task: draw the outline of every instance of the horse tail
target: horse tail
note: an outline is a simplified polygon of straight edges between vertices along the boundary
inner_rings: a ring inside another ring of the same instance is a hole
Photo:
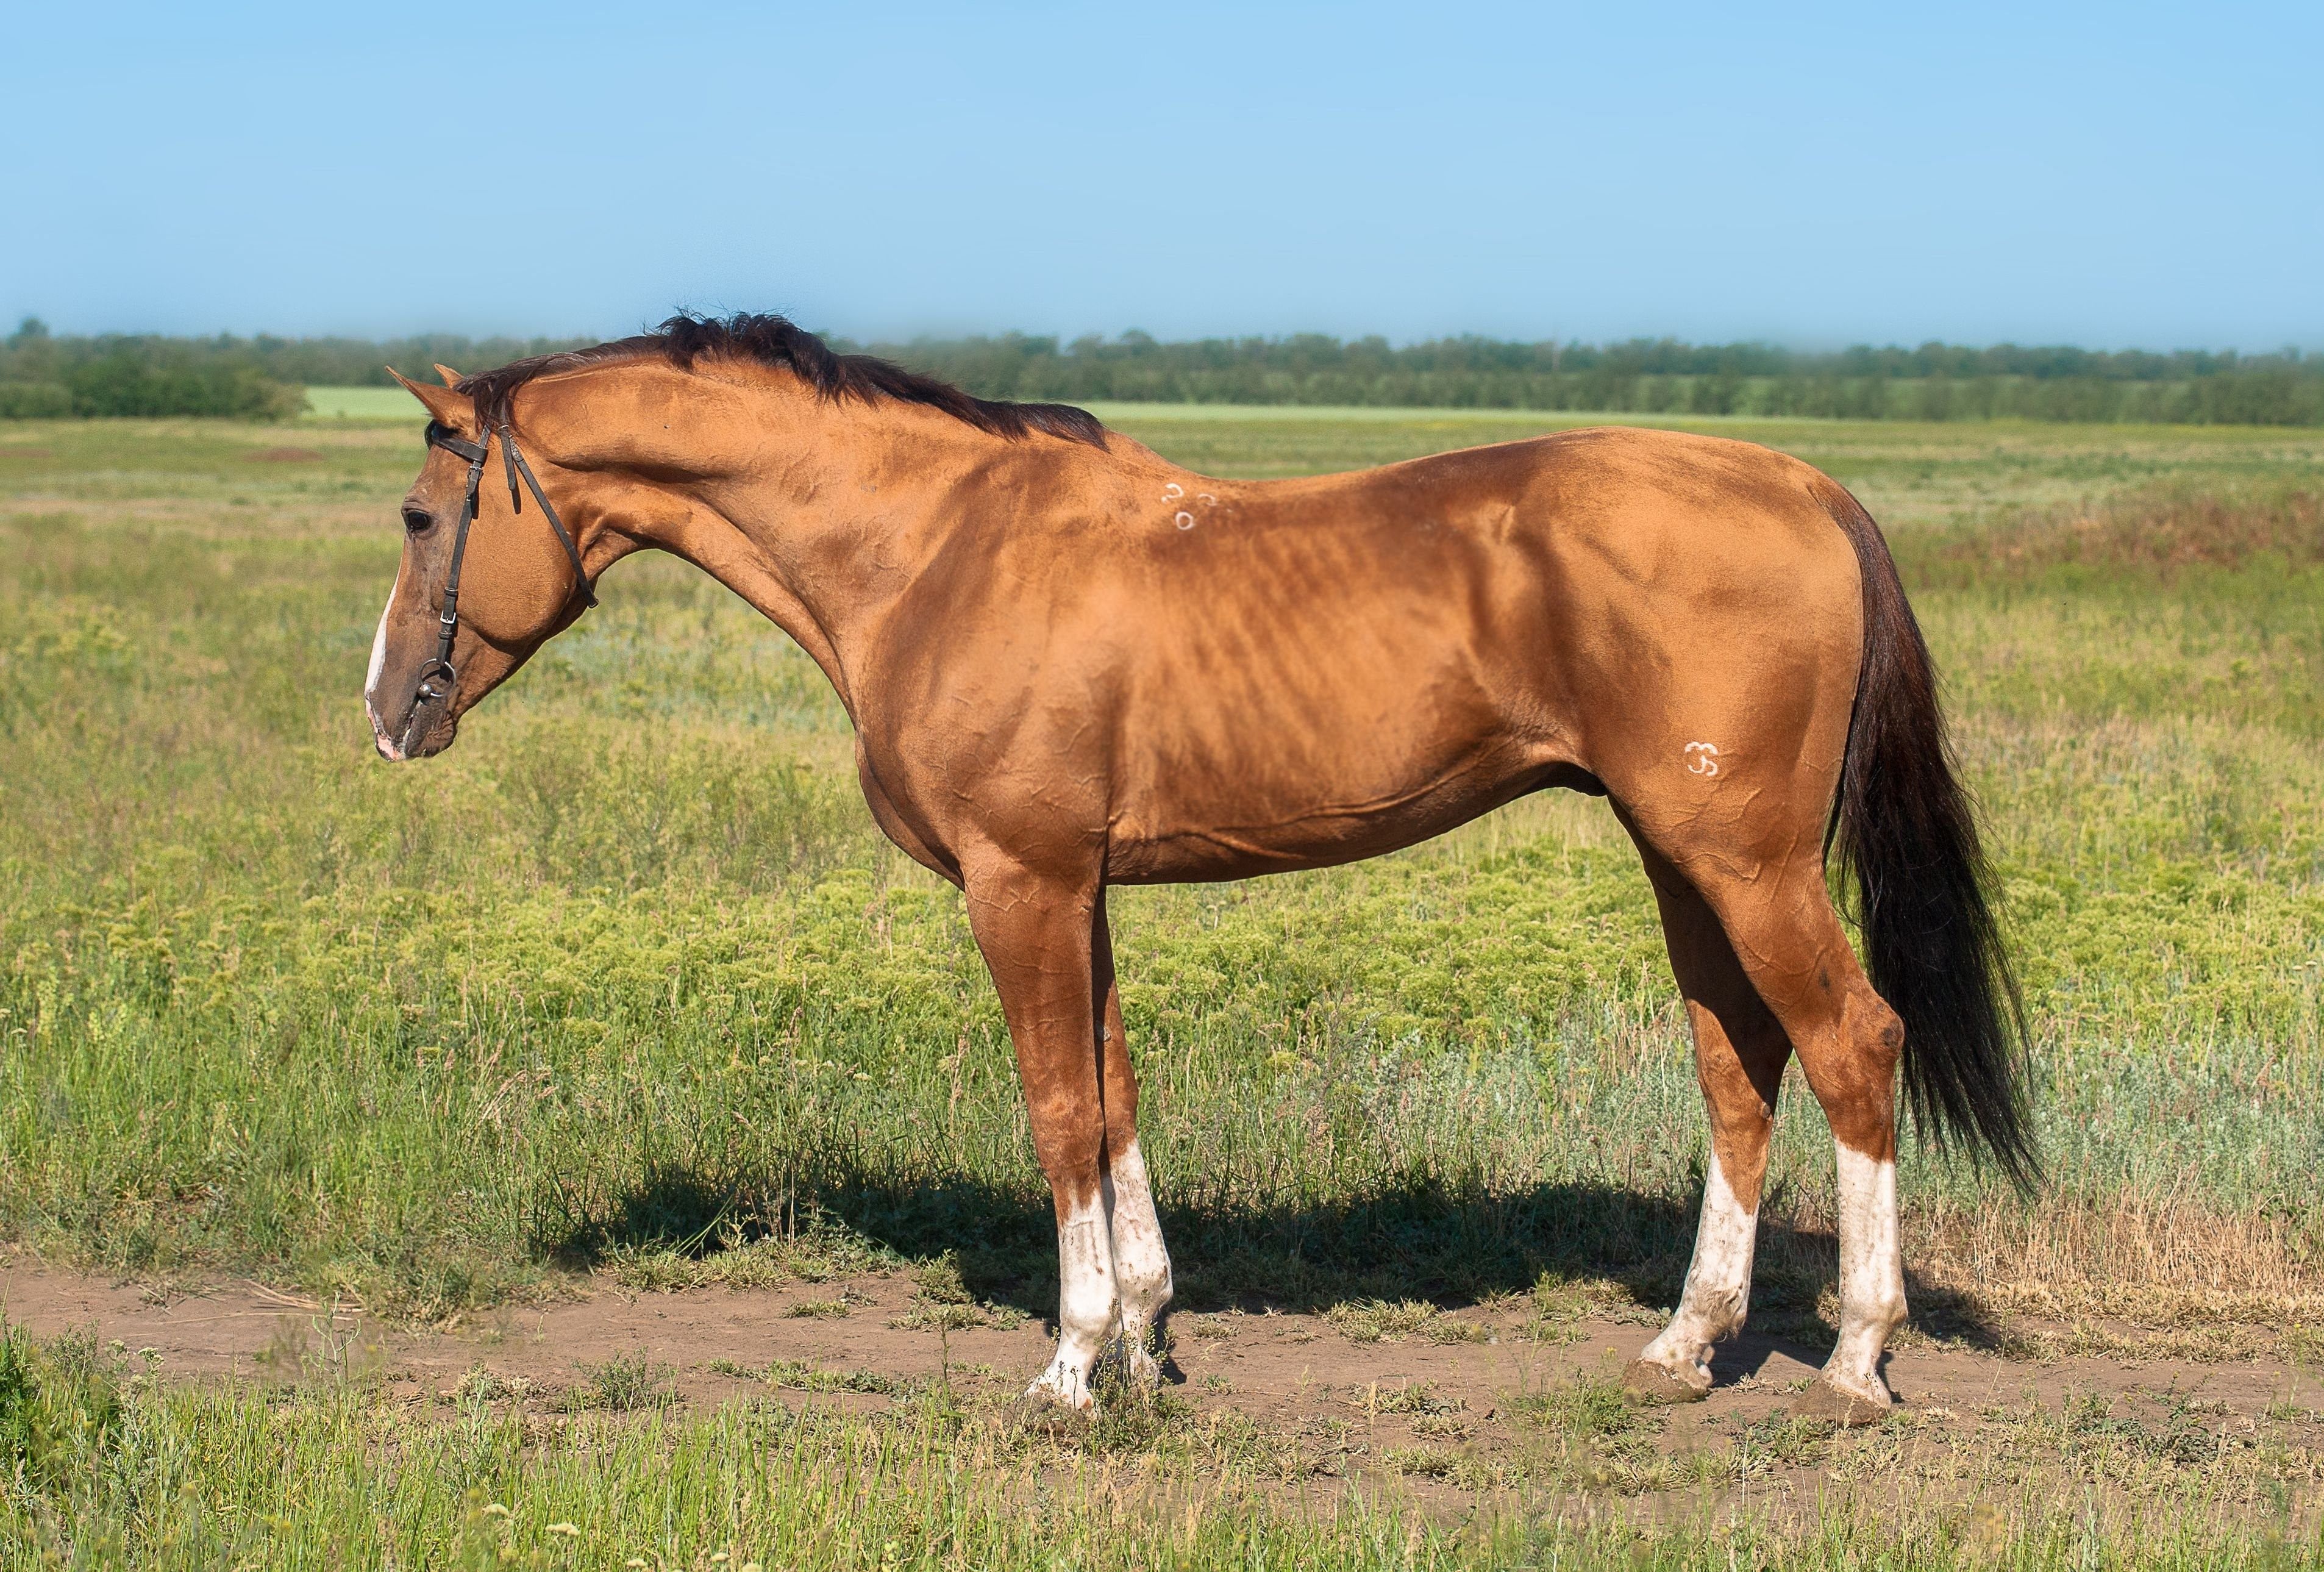
[[[1856,885],[1864,958],[1871,983],[1904,1022],[1903,1081],[1916,1125],[1941,1148],[1957,1140],[1976,1158],[1991,1157],[2022,1191],[2038,1180],[2040,1166],[2026,1101],[2026,1030],[2023,1003],[1990,902],[1972,802],[1957,774],[1939,702],[1933,664],[1878,525],[1847,489],[1819,476],[1818,496],[1849,540],[1860,567],[1864,615],[1861,667],[1826,852],[1835,841]]]

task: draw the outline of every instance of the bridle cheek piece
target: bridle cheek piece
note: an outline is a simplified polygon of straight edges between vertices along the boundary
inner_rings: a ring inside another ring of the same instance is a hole
[[[571,564],[575,581],[565,604],[579,599],[586,609],[598,603],[575,539],[546,495],[532,469],[520,451],[510,426],[484,427],[484,440],[473,443],[441,423],[431,421],[426,430],[426,443],[468,460],[469,467],[439,618],[439,644],[437,653],[420,671],[414,701],[414,712],[438,698],[448,698],[457,680],[450,657],[458,626],[457,604],[465,552],[470,529],[477,514],[481,483],[492,441],[496,434],[501,443],[512,512],[521,514],[522,507],[518,484],[520,475],[554,531]]]

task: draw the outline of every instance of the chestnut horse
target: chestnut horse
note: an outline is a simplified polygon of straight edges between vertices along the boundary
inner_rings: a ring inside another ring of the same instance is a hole
[[[1058,1227],[1061,1282],[1056,1357],[1028,1394],[1086,1409],[1092,1364],[1117,1333],[1136,1378],[1158,1377],[1148,1337],[1173,1283],[1137,1133],[1138,1086],[1124,1040],[1104,900],[1111,883],[1225,880],[1372,857],[1440,834],[1522,795],[1553,785],[1605,796],[1645,859],[1693,1037],[1711,1146],[1695,1250],[1675,1316],[1628,1368],[1627,1385],[1643,1401],[1705,1396],[1712,1345],[1743,1326],[1774,1106],[1794,1053],[1835,1134],[1841,1328],[1804,1411],[1858,1423],[1889,1408],[1883,1345],[1905,1314],[1895,1182],[1897,1071],[1923,1129],[1988,1153],[2022,1181],[2033,1172],[2015,992],[1984,894],[1974,820],[1950,763],[1929,657],[1878,529],[1847,490],[1803,462],[1743,442],[1640,429],[1579,430],[1339,476],[1252,483],[1194,475],[1065,406],[985,402],[872,358],[840,356],[780,318],[674,319],[657,333],[410,390],[430,413],[430,453],[403,506],[404,555],[372,653],[365,697],[380,754],[397,761],[447,748],[465,713],[583,611],[596,577],[632,550],[673,551],[759,607],[822,667],[853,722],[862,789],[882,831],[958,888],[1003,1006]],[[1826,855],[1835,838],[1857,878],[1868,978],[1827,891]],[[508,485],[481,483],[494,445]]]

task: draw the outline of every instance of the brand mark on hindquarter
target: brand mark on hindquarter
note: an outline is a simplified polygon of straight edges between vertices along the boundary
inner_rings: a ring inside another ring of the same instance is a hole
[[[1719,750],[1716,744],[1706,742],[1691,742],[1685,744],[1683,752],[1687,759],[1686,769],[1692,773],[1707,778],[1716,777],[1720,774]]]

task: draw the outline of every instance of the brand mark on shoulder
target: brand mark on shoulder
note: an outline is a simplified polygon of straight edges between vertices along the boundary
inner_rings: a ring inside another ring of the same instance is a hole
[[[1689,772],[1707,778],[1716,777],[1720,774],[1719,750],[1716,744],[1706,742],[1691,742],[1685,744],[1683,752],[1687,758],[1686,767]]]

